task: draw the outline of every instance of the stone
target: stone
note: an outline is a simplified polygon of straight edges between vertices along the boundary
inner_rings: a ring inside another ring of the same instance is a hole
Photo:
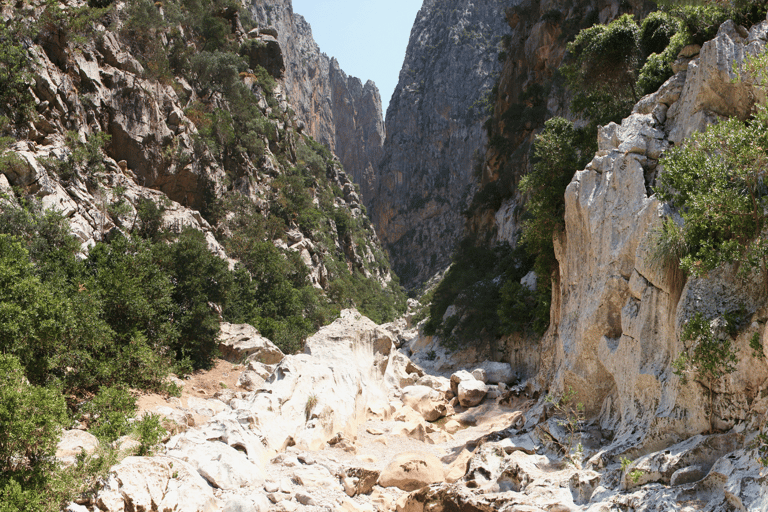
[[[224,506],[222,512],[260,512],[263,510],[253,504],[250,500],[243,498],[238,498],[229,499]]]
[[[516,380],[515,373],[510,363],[490,361],[485,361],[479,366],[485,373],[486,378],[484,382],[490,384],[497,384],[501,383],[506,384],[511,384]]]
[[[383,487],[395,487],[408,492],[415,490],[430,484],[443,481],[444,476],[442,464],[434,455],[421,452],[404,452],[396,456],[380,474],[378,484]]]
[[[58,461],[65,466],[69,466],[75,464],[79,454],[83,453],[91,455],[98,449],[99,443],[98,439],[93,435],[82,430],[65,430],[61,435],[60,439],[57,445],[55,456]]]
[[[485,370],[482,368],[475,368],[477,369],[472,370],[471,374],[475,379],[484,383],[487,383],[487,376]]]
[[[403,403],[420,413],[426,421],[435,421],[446,414],[448,404],[445,398],[444,394],[430,387],[417,385],[409,386],[403,389]]]
[[[706,472],[698,465],[681,468],[675,471],[670,478],[670,485],[675,486],[687,484],[701,480],[706,476]]]
[[[475,380],[471,381],[463,381],[458,384],[458,395],[459,404],[463,407],[474,407],[481,403],[485,397],[488,389],[486,385],[480,381]]]
[[[303,466],[296,469],[294,474],[294,478],[299,485],[306,489],[319,488],[324,488],[328,489],[335,488],[342,488],[337,478],[331,474],[329,470],[322,466],[316,465],[311,466]]]
[[[224,358],[232,362],[241,362],[247,360],[254,360],[269,365],[279,363],[284,356],[283,352],[269,340],[259,334],[257,330],[248,324],[233,324],[222,322],[220,328],[220,339],[219,348]]]
[[[242,372],[237,382],[237,386],[247,390],[248,391],[255,391],[263,387],[266,381],[256,372],[251,370],[247,370]]]
[[[182,510],[192,512],[213,512],[218,509],[212,489],[193,467],[180,460],[167,457],[127,457],[119,464],[111,469],[109,477],[103,489],[97,494],[95,501],[103,512],[123,512],[127,510]]]
[[[470,373],[465,370],[462,370],[455,372],[451,375],[450,380],[451,391],[453,392],[454,396],[458,396],[458,386],[460,382],[467,381],[476,381],[475,377]]]
[[[182,437],[169,445],[168,456],[183,460],[195,468],[214,488],[231,490],[243,487],[259,487],[263,485],[264,479],[263,470],[251,462],[246,455],[226,444],[221,442],[203,442]]]

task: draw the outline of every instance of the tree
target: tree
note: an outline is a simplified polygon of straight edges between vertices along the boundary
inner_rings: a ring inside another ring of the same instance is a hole
[[[682,237],[689,252],[681,257],[680,267],[690,274],[701,276],[723,264],[737,263],[742,276],[754,271],[761,272],[768,292],[768,238],[765,233],[768,222],[768,190],[766,176],[768,169],[768,111],[761,105],[752,119],[745,122],[732,118],[709,127],[705,132],[695,134],[681,145],[669,151],[662,160],[664,171],[658,179],[656,190],[659,198],[675,205],[683,220],[683,225],[678,227],[679,232],[668,233],[664,236]]]

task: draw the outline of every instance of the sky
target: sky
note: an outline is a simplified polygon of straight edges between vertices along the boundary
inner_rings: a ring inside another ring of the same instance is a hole
[[[301,14],[311,25],[313,36],[321,51],[338,60],[341,68],[346,74],[360,78],[364,83],[368,80],[373,80],[380,91],[384,115],[398,81],[399,73],[403,63],[411,29],[417,13],[422,4],[422,0],[292,0],[294,13]]]

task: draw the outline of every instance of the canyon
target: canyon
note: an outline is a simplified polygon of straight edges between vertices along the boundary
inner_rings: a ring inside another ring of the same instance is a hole
[[[406,312],[380,325],[341,299],[337,318],[305,338],[300,349],[287,354],[251,325],[220,320],[218,341],[221,369],[168,380],[181,390],[178,397],[148,392],[139,397],[140,414],[158,414],[169,432],[149,455],[137,456],[138,441],[126,435],[113,444],[123,457],[92,492],[65,505],[68,512],[433,511],[563,512],[568,511],[768,511],[768,476],[761,462],[768,402],[768,314],[760,281],[730,265],[687,280],[653,256],[660,225],[676,213],[653,193],[662,154],[727,115],[745,119],[767,98],[761,83],[741,79],[747,57],[761,55],[768,45],[768,20],[747,28],[726,20],[713,39],[681,51],[672,75],[658,90],[639,99],[628,118],[599,127],[596,154],[565,188],[564,229],[554,240],[557,271],[553,273],[549,328],[541,337],[506,335],[491,349],[480,342],[456,347],[444,335],[424,333],[425,304],[409,298]],[[107,28],[97,42],[72,51],[54,41],[29,45],[36,62],[31,90],[39,116],[28,121],[8,149],[22,161],[0,173],[3,209],[18,208],[31,198],[66,218],[84,259],[93,246],[137,229],[142,201],[163,205],[162,225],[202,232],[209,250],[237,269],[229,244],[236,226],[234,211],[211,217],[211,198],[241,198],[266,219],[288,200],[280,194],[294,169],[318,167],[299,182],[311,192],[306,201],[326,218],[306,220],[289,208],[284,228],[260,236],[285,259],[303,262],[307,282],[324,297],[341,297],[340,266],[385,291],[394,285],[385,250],[404,286],[414,291],[448,266],[458,243],[467,233],[488,246],[517,243],[524,200],[514,186],[530,168],[529,148],[547,118],[559,115],[574,120],[568,91],[554,80],[566,56],[566,42],[587,18],[604,24],[628,12],[642,16],[651,10],[646,2],[570,1],[425,0],[416,20],[398,85],[384,121],[376,85],[349,76],[314,43],[309,25],[286,0],[266,0],[248,5],[255,26],[246,31],[237,17],[227,18],[232,36],[275,81],[270,93],[256,66],[233,75],[248,88],[265,123],[259,159],[213,158],[212,148],[196,153],[204,127],[194,106],[205,98],[222,109],[227,97],[178,78],[176,88],[146,76],[140,63]],[[735,370],[715,383],[681,378],[672,363],[685,348],[681,333],[696,311],[718,320],[738,313],[739,329],[716,331],[734,345]],[[84,140],[102,131],[112,136],[96,171],[65,176],[50,167],[51,158],[67,159],[71,135]],[[55,457],[66,466],[98,450],[99,440],[85,430],[85,421],[64,431]],[[331,151],[317,164],[306,134]],[[502,190],[499,200],[472,202],[478,190]],[[528,101],[526,119],[506,116],[512,107]],[[488,139],[503,134],[513,147],[501,150]],[[117,213],[107,207],[120,199],[128,206]]]

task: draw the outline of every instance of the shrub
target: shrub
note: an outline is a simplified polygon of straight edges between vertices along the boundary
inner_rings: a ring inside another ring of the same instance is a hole
[[[0,112],[7,116],[11,117],[19,124],[31,115],[34,104],[32,96],[29,92],[29,85],[32,79],[29,66],[30,60],[20,40],[17,36],[20,31],[18,24],[12,23],[8,26],[4,23],[0,28]]]
[[[607,25],[595,25],[581,31],[567,47],[573,61],[562,69],[568,84],[576,94],[572,106],[575,110],[600,124],[619,120],[629,113],[631,107],[638,99],[635,85],[640,57],[638,42],[640,29],[630,15],[624,15]]]
[[[656,190],[661,200],[672,202],[683,218],[682,238],[689,252],[681,258],[681,267],[688,273],[700,276],[725,263],[739,263],[742,276],[754,270],[762,272],[765,285],[768,290],[768,243],[762,235],[768,220],[768,196],[763,185],[763,163],[768,158],[768,113],[761,105],[753,119],[747,122],[730,119],[709,127],[705,132],[696,134],[679,146],[667,152],[662,160],[665,171],[658,179]]]
[[[81,411],[90,415],[89,426],[89,431],[103,442],[112,442],[129,433],[131,429],[129,419],[133,417],[136,410],[136,400],[128,391],[120,387],[106,387],[101,389],[95,397],[81,407]]]
[[[546,122],[544,131],[536,137],[533,148],[533,170],[521,179],[518,190],[527,196],[521,239],[528,253],[536,258],[536,273],[542,277],[550,275],[556,264],[554,256],[553,236],[563,231],[565,207],[564,193],[576,170],[584,168],[595,149],[594,134],[591,127],[584,129],[577,129],[568,121],[562,118],[552,118]]]
[[[737,362],[735,348],[728,337],[718,337],[713,332],[709,320],[698,311],[684,326],[681,336],[681,340],[684,346],[684,350],[672,364],[674,373],[680,377],[682,382],[686,383],[688,374],[693,373],[697,379],[705,381],[709,391],[710,405],[710,430],[715,431],[712,423],[714,410],[713,404],[714,388],[721,378],[735,371]]]
[[[0,502],[15,502],[27,503],[31,501],[27,489],[41,486],[54,466],[53,459],[60,432],[67,422],[65,401],[60,391],[54,388],[32,385],[26,379],[22,365],[16,357],[6,354],[0,354],[0,498]]]
[[[161,415],[150,413],[144,415],[141,419],[134,424],[134,432],[140,443],[139,452],[138,454],[142,456],[151,455],[153,449],[163,438],[167,434],[167,430],[163,426],[161,420]]]

